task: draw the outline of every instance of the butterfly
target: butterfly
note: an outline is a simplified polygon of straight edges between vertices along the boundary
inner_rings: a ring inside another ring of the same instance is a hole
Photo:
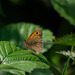
[[[28,48],[34,51],[38,54],[42,52],[43,48],[42,33],[42,30],[40,29],[35,30],[31,35],[30,35],[26,41],[24,41],[25,43],[26,48]]]

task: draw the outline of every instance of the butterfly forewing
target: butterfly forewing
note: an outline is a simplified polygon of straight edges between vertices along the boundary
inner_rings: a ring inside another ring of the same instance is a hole
[[[26,41],[27,43],[31,38],[38,37],[42,38],[42,33],[41,29],[38,29],[36,30],[30,35]]]
[[[39,29],[35,31],[30,35],[25,44],[26,44],[26,47],[30,49],[35,51],[35,52],[39,54],[40,53],[42,52],[43,46],[42,35],[42,31]]]

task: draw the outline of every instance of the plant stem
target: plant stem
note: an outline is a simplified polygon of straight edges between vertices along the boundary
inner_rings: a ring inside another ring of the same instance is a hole
[[[62,75],[66,75],[65,74],[68,68],[71,55],[73,50],[73,45],[71,48],[71,52],[67,60],[66,64],[64,68],[64,70],[62,74]]]

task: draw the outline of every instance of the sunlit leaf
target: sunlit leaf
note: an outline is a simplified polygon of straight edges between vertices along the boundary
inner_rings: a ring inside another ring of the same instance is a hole
[[[75,25],[75,0],[51,0],[53,6],[55,10],[59,13],[61,17],[63,17],[68,20],[71,24]]]
[[[52,42],[55,38],[53,35],[53,34],[50,30],[46,29],[44,29],[38,25],[30,23],[17,23],[15,24],[10,24],[2,29],[0,31],[0,40],[3,41],[7,40],[13,43],[23,49],[25,49],[25,47],[24,40],[28,40],[27,39],[32,32],[37,29],[41,28],[43,33],[42,40],[43,38],[44,43],[44,47],[42,52],[44,52],[48,50],[52,45],[53,44],[47,43],[47,41],[51,41]]]
[[[48,69],[50,67],[49,63],[45,57],[41,54],[38,54],[33,51],[23,50],[18,47],[17,47],[13,44],[12,44],[7,41],[1,41],[0,44],[0,59],[1,63],[0,67],[1,71],[2,69],[6,69],[10,68],[19,70],[23,71],[30,72],[34,69],[38,68],[43,69]],[[5,65],[2,65],[3,64]]]

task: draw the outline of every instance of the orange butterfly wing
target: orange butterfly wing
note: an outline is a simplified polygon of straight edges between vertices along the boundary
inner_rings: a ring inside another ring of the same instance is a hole
[[[41,29],[38,29],[34,31],[29,37],[26,41],[26,42],[32,38],[34,37],[38,37],[41,38],[42,37],[42,33]]]
[[[25,43],[27,48],[28,48],[35,51],[35,52],[39,54],[39,52],[40,54],[43,48],[42,33],[41,29],[38,29],[34,31],[29,37],[26,41]]]

